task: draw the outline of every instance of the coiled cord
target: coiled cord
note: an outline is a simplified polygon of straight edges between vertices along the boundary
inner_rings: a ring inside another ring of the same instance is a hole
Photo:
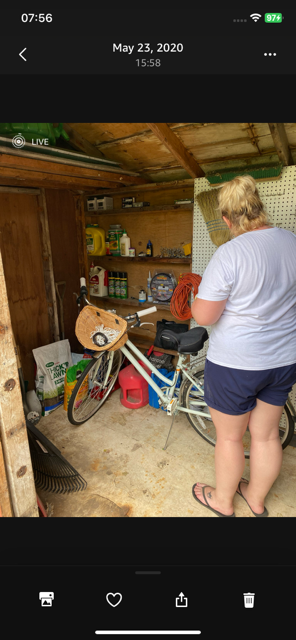
[[[173,316],[179,319],[183,320],[187,320],[192,318],[191,308],[188,303],[188,300],[193,290],[194,298],[198,292],[199,285],[202,279],[199,275],[191,273],[181,274],[179,283],[175,288],[170,304],[170,310]]]

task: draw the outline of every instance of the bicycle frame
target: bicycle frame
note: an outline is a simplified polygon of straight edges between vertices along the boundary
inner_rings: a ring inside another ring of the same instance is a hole
[[[120,348],[121,351],[133,365],[136,369],[153,389],[159,397],[164,405],[167,406],[171,403],[174,397],[175,389],[181,370],[185,376],[192,381],[202,397],[204,394],[203,390],[199,385],[197,381],[188,373],[187,369],[183,366],[187,356],[180,354],[179,355],[177,364],[173,379],[171,380],[162,375],[159,371],[137,348],[129,339],[124,346]],[[169,389],[166,395],[162,390],[149,375],[137,360],[133,354],[127,349],[128,346],[140,360],[161,380],[162,380]],[[196,415],[204,416],[204,412],[182,407],[176,402],[173,413],[177,410],[187,413],[192,413]],[[207,406],[205,402],[201,400],[194,400],[193,402],[198,406]]]

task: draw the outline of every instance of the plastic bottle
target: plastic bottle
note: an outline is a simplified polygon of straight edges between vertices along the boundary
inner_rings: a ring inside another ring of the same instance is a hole
[[[148,257],[152,257],[153,255],[153,247],[151,241],[149,240],[147,244],[146,251],[147,258]]]
[[[34,390],[31,390],[26,393],[26,399],[28,407],[30,411],[30,412],[34,412],[38,413],[41,418],[42,413],[42,409],[41,404]]]
[[[110,249],[109,246],[110,241],[109,240],[109,234],[107,234],[106,239],[105,245],[106,247],[106,255],[111,255]]]
[[[105,231],[97,225],[92,225],[88,224],[85,231],[86,235],[87,253],[89,255],[96,255],[101,256],[106,254],[105,239]]]
[[[121,256],[129,256],[130,240],[130,239],[127,235],[126,231],[124,230],[123,234],[120,239],[120,252]]]
[[[153,302],[153,298],[151,290],[151,274],[149,270],[149,276],[147,280],[147,301],[149,302]]]
[[[146,301],[146,293],[144,289],[141,289],[139,293],[139,303],[142,303]]]
[[[109,232],[108,230],[109,240],[109,250],[112,256],[120,256],[120,239],[123,235],[123,231],[120,224],[118,225],[110,225]]]
[[[115,296],[115,276],[114,272],[110,271],[109,270],[108,277],[108,296],[114,298]]]
[[[128,298],[128,294],[127,277],[127,273],[125,272],[121,272],[120,275],[120,289],[121,293],[120,297],[124,299]]]
[[[120,276],[121,275],[120,272],[115,272],[115,298],[119,298],[121,297]]]

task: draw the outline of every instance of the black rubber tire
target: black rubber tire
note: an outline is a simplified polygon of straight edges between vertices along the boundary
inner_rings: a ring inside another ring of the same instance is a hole
[[[119,358],[117,370],[111,382],[107,392],[102,399],[102,401],[97,403],[97,407],[94,408],[85,419],[79,421],[75,420],[73,413],[74,404],[78,393],[87,375],[89,374],[93,367],[95,367],[99,358],[102,358],[104,354],[109,354],[112,352],[102,351],[99,356],[91,359],[89,365],[85,369],[79,378],[74,388],[69,401],[67,413],[68,419],[70,423],[76,426],[83,424],[89,420],[93,415],[95,415],[104,403],[109,395],[117,379],[122,361],[122,355],[120,351],[114,352],[114,356]]]
[[[284,407],[283,411],[286,415],[288,422],[288,427],[285,431],[281,438],[281,441],[283,450],[288,446],[291,441],[294,434],[294,421],[292,416],[288,405],[286,404]],[[187,406],[188,390],[192,385],[191,381],[185,378],[180,390],[180,402],[181,406],[188,408]],[[203,431],[198,429],[193,420],[192,415],[188,413],[186,415],[189,422],[194,429],[198,434],[200,436],[210,444],[215,447],[215,444],[210,440],[209,440]],[[204,375],[204,370],[196,372],[193,377],[199,378]],[[245,452],[245,458],[249,460],[249,452]]]

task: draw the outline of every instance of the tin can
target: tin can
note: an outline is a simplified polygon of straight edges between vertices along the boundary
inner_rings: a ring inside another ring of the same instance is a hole
[[[135,257],[135,254],[136,256],[135,248],[130,247],[129,250],[129,257]]]
[[[123,300],[124,299],[128,298],[128,294],[127,277],[127,273],[125,272],[121,272],[120,275],[120,296]]]
[[[115,272],[115,298],[120,298],[121,296],[121,283],[120,276],[121,276],[120,272]]]
[[[109,297],[115,297],[115,276],[114,272],[110,271],[109,270],[108,279],[108,293]]]

